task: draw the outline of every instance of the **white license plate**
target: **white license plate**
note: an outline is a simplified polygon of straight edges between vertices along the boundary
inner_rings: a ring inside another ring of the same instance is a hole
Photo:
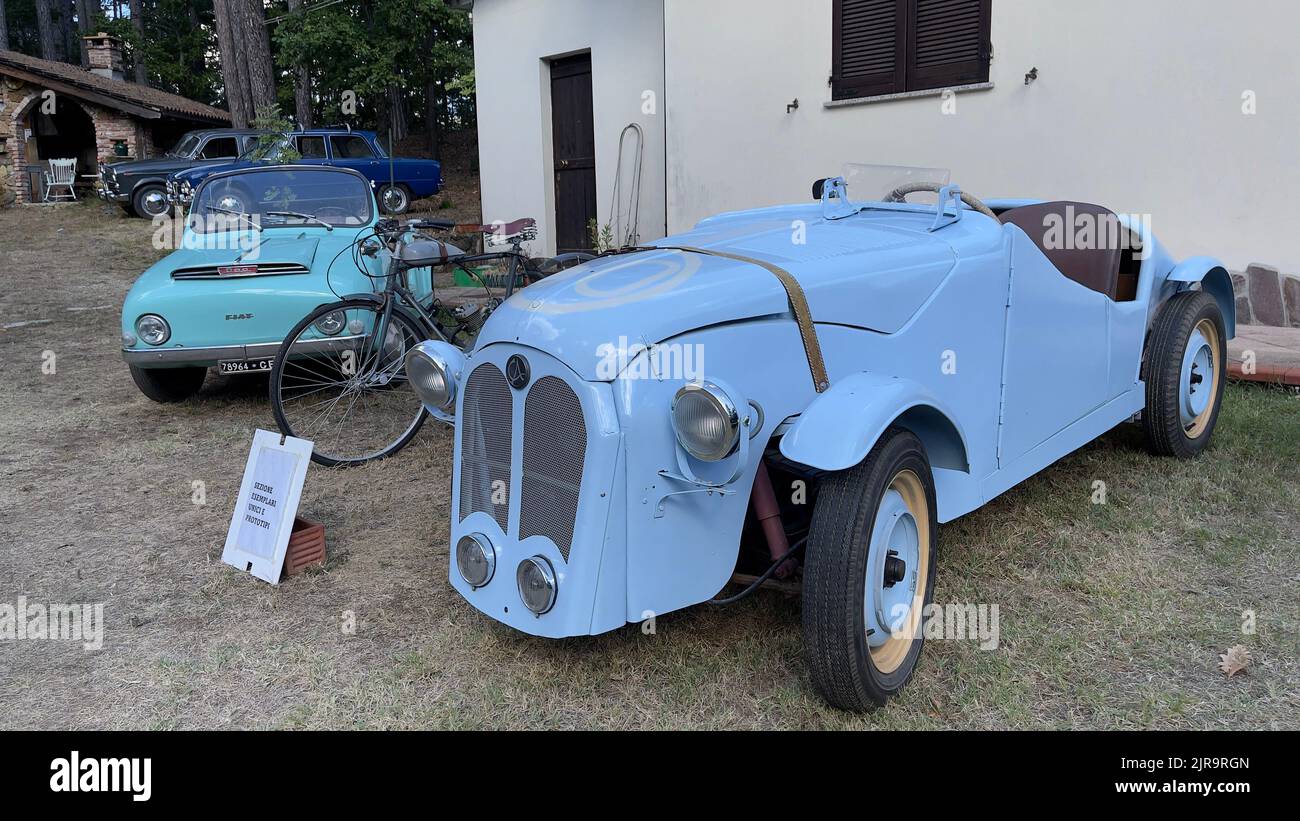
[[[222,360],[218,362],[219,373],[228,374],[257,373],[270,373],[275,357],[262,358],[245,360]]]

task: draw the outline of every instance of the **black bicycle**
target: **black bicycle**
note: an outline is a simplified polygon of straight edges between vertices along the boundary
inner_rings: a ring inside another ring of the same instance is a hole
[[[313,461],[326,466],[353,466],[395,455],[415,436],[429,415],[406,379],[404,363],[406,352],[422,341],[436,338],[468,350],[489,314],[513,293],[518,281],[528,285],[556,271],[593,257],[589,254],[568,254],[548,259],[528,258],[521,244],[536,237],[535,222],[526,219],[507,224],[465,226],[442,220],[384,220],[355,246],[354,262],[365,271],[360,256],[376,258],[387,250],[387,264],[376,292],[358,295],[318,307],[293,328],[280,347],[271,370],[270,399],[280,432],[314,442]],[[427,296],[419,296],[410,288],[410,271],[421,269],[459,269],[483,287],[486,299],[457,306],[441,304],[433,287]],[[457,232],[481,231],[509,246],[509,250],[469,254],[424,231]],[[504,263],[504,296],[497,296],[477,267],[486,263]]]

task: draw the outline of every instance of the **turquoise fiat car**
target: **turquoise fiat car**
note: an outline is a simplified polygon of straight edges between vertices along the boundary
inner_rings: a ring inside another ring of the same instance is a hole
[[[1149,219],[1082,202],[982,199],[952,183],[944,170],[850,166],[841,177],[816,182],[813,202],[718,215],[646,247],[623,249],[548,278],[512,296],[488,318],[469,353],[432,339],[405,354],[413,385],[430,411],[454,412],[455,446],[451,493],[449,582],[472,608],[521,632],[551,639],[599,634],[695,605],[728,605],[774,576],[802,587],[802,624],[811,684],[829,703],[851,711],[876,708],[905,687],[935,623],[933,596],[941,525],[968,514],[1120,424],[1138,422],[1154,455],[1192,459],[1207,450],[1218,418],[1235,319],[1232,284],[1223,263],[1203,256],[1177,260],[1151,235]],[[722,593],[731,580],[747,585],[740,593]]]
[[[281,342],[297,322],[320,305],[336,301],[343,295],[372,292],[388,261],[383,247],[358,250],[376,231],[377,209],[370,181],[356,170],[315,166],[270,166],[234,170],[209,176],[196,190],[176,250],[144,272],[129,291],[122,310],[122,354],[140,391],[157,402],[179,402],[199,392],[210,367],[223,374],[269,373]],[[344,323],[324,316],[319,326],[322,336],[335,342],[346,338]],[[412,291],[426,296],[431,286],[427,268],[412,277]]]

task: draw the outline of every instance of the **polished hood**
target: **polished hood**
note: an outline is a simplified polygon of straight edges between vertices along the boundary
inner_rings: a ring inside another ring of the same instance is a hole
[[[749,262],[668,248],[682,246],[723,252],[768,262],[789,271],[804,289],[815,323],[849,325],[887,334],[898,330],[915,314],[952,269],[957,255],[946,240],[928,231],[934,214],[871,211],[841,220],[824,220],[819,206],[792,206],[711,218],[690,231],[655,242],[656,249],[612,255],[554,275],[515,294],[490,317],[479,337],[479,348],[500,341],[523,343],[554,355],[586,379],[597,380],[597,367],[611,346],[652,345],[700,328],[789,312],[788,296],[773,273]]]

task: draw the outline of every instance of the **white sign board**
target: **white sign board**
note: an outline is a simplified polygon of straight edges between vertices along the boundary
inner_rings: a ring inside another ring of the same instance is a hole
[[[256,430],[223,552],[222,561],[268,582],[278,584],[313,447],[312,442],[262,430]]]

